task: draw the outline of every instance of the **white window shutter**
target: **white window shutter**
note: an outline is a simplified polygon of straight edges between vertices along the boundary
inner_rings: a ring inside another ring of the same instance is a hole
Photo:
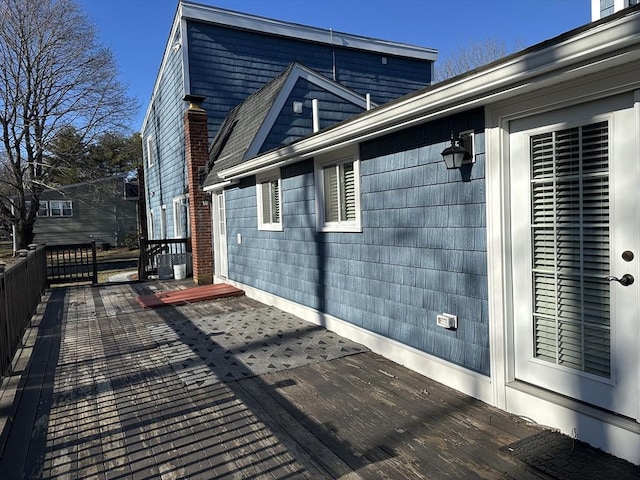
[[[280,201],[279,180],[274,180],[270,182],[271,192],[271,219],[272,223],[280,223]]]
[[[341,164],[340,168],[341,178],[343,181],[341,191],[341,221],[352,221],[356,219],[356,209],[355,186],[354,166],[352,162]]]
[[[534,353],[537,358],[604,377],[610,377],[610,317],[609,284],[605,279],[609,272],[609,228],[608,125],[606,121],[595,124],[537,135],[531,138],[532,182],[532,226],[533,310],[535,337]]]

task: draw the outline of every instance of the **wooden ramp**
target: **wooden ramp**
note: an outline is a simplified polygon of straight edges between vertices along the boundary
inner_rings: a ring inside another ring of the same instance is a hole
[[[162,292],[155,294],[145,295],[137,297],[137,302],[144,308],[157,308],[165,306],[172,306],[227,297],[241,296],[245,293],[239,289],[229,285],[221,283],[222,284],[216,284]]]

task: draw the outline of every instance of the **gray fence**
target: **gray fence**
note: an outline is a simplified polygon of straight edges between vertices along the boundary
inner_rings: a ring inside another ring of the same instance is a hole
[[[0,275],[0,375],[4,376],[9,371],[14,354],[19,346],[24,332],[40,301],[42,295],[47,285],[47,272],[45,246],[32,246],[29,251],[20,251],[20,259],[5,270],[2,264]]]

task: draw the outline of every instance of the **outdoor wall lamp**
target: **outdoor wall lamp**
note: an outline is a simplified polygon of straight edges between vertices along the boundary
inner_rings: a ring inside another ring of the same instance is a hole
[[[452,131],[451,136],[451,145],[443,150],[441,154],[445,162],[447,169],[452,169],[461,168],[461,165],[473,163],[473,138],[472,133],[465,133],[459,134],[457,140]]]

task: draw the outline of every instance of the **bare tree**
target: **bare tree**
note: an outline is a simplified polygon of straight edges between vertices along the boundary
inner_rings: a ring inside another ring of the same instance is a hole
[[[49,144],[58,133],[72,128],[83,143],[90,143],[93,139],[107,131],[123,131],[135,105],[127,96],[125,88],[117,79],[117,69],[111,51],[98,44],[95,29],[74,0],[0,0],[0,132],[3,149],[0,153],[0,162],[5,161],[6,175],[0,178],[5,184],[4,193],[0,199],[0,216],[16,227],[18,247],[23,248],[33,241],[33,227],[38,209],[40,194],[65,161],[76,161],[65,156],[50,155]]]
[[[462,74],[495,61],[508,55],[522,48],[522,42],[516,42],[510,49],[505,42],[491,38],[489,38],[481,42],[462,44],[449,56],[440,61],[436,62],[435,67],[434,81],[439,82]]]

